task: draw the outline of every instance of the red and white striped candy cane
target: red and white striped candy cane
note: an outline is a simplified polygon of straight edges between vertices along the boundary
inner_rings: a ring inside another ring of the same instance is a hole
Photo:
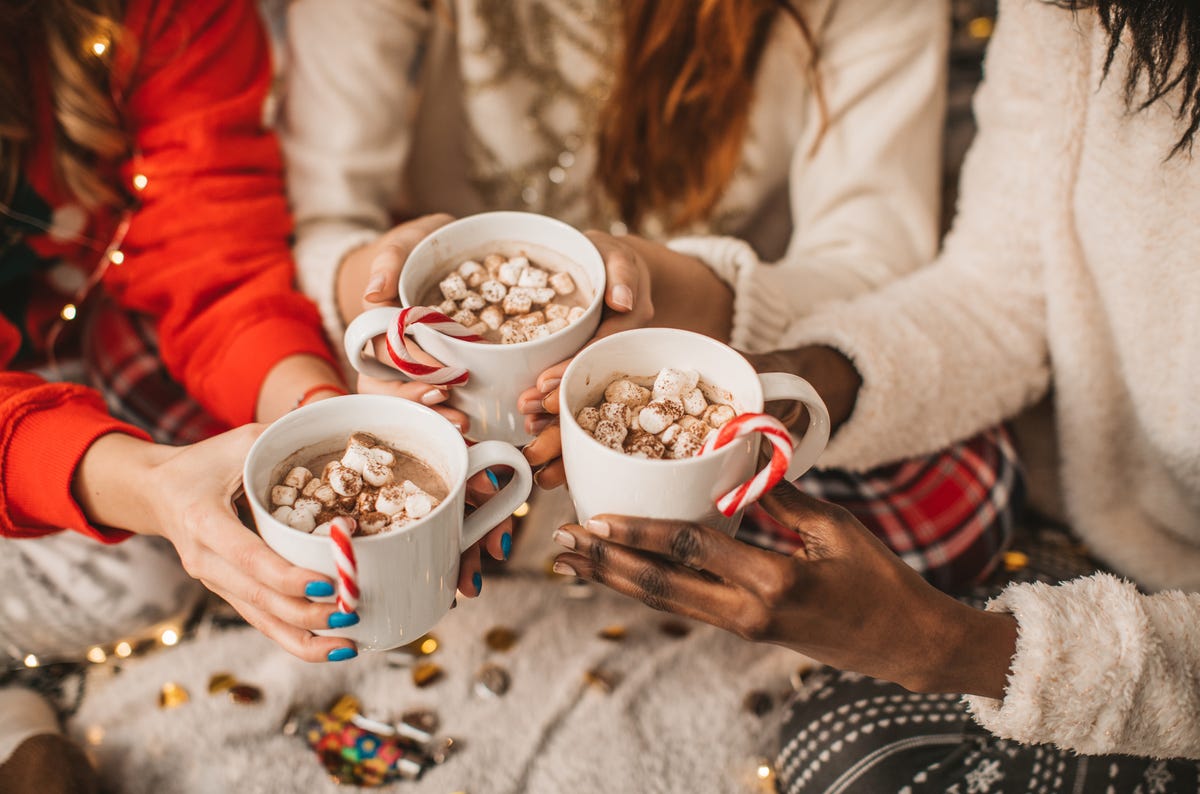
[[[793,451],[793,443],[785,426],[778,420],[766,414],[749,413],[739,415],[730,420],[709,437],[698,454],[703,455],[719,449],[740,438],[756,433],[762,434],[774,446],[771,459],[767,467],[757,473],[749,480],[728,492],[717,501],[717,507],[724,516],[730,517],[757,500],[783,478],[789,467]]]
[[[356,558],[351,540],[356,524],[355,519],[345,516],[339,516],[332,519],[330,535],[335,566],[337,573],[337,602],[338,610],[344,613],[350,613],[356,611],[360,594],[358,583]]]
[[[469,374],[466,369],[457,367],[437,367],[417,361],[408,351],[404,341],[410,327],[418,324],[427,326],[440,333],[469,342],[481,341],[482,337],[473,333],[441,312],[428,307],[415,306],[403,309],[398,316],[397,320],[388,330],[386,336],[386,349],[394,364],[403,372],[414,380],[433,385],[461,385],[468,380]]]

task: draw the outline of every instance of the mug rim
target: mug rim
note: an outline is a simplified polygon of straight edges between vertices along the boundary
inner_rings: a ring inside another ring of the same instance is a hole
[[[538,213],[509,210],[499,210],[472,214],[458,218],[431,232],[414,247],[406,259],[397,286],[397,297],[405,309],[419,304],[414,300],[410,301],[406,295],[404,273],[407,269],[408,262],[433,244],[436,237],[460,226],[466,226],[487,221],[501,221],[509,217],[535,218],[535,222],[557,227],[586,244],[595,253],[600,282],[585,310],[585,315],[577,321],[543,338],[514,343],[489,345],[501,349],[518,349],[543,343],[560,335],[601,309],[607,286],[607,275],[603,257],[593,243],[585,234],[569,224],[556,218]],[[473,346],[481,343],[469,342],[444,334],[438,335],[452,346]],[[437,332],[417,326],[413,333]],[[579,266],[587,269],[587,263],[580,261]]]
[[[695,455],[691,458],[675,459],[656,459],[635,457],[613,449],[598,441],[578,424],[575,418],[575,410],[570,409],[565,388],[579,363],[589,353],[629,336],[682,336],[712,346],[718,346],[732,352],[749,370],[752,375],[760,412],[763,404],[762,385],[758,373],[744,356],[729,345],[695,332],[671,328],[638,328],[617,333],[593,342],[578,353],[564,372],[560,386],[560,423],[566,421],[574,432],[581,434],[615,460],[622,460],[627,466],[631,461],[635,464],[693,466],[714,461],[737,450],[732,443],[708,455]]]
[[[434,418],[451,430],[460,443],[453,448],[452,454],[457,458],[464,476],[468,466],[467,445],[456,427],[444,417],[428,407],[403,398],[378,395],[354,393],[332,397],[303,406],[288,413],[268,425],[255,441],[248,452],[243,467],[242,486],[254,513],[255,506],[264,514],[265,518],[276,526],[296,535],[299,542],[328,542],[328,536],[302,532],[274,518],[272,509],[264,504],[257,494],[247,486],[252,462],[257,454],[261,454],[260,446],[276,425],[285,420],[298,422],[308,413],[314,413],[314,409],[331,410],[330,406],[322,404],[348,401],[376,403],[387,401],[389,409],[395,409],[397,403],[403,403],[408,410]],[[398,537],[421,528],[428,522],[443,512],[447,505],[455,501],[459,491],[466,488],[465,476],[448,489],[447,496],[427,515],[398,529],[371,535],[356,535],[351,539],[356,543],[368,543]],[[256,530],[261,538],[263,532],[257,526],[256,515]],[[357,432],[372,432],[365,430]]]

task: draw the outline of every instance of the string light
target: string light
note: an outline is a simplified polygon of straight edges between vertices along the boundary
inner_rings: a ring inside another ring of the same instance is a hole
[[[520,518],[525,516],[529,513],[530,509],[530,505],[526,502],[520,505],[513,513],[513,516]]]
[[[419,648],[420,652],[425,655],[429,655],[435,652],[438,647],[438,640],[432,637],[427,637],[421,644]]]
[[[90,46],[91,52],[98,57],[102,57],[107,52],[108,46],[107,40],[100,38],[96,38]]]
[[[148,183],[148,177],[144,174],[135,174],[132,179],[132,184],[136,190],[141,191],[147,187]]]
[[[117,656],[123,658],[129,657],[132,653],[132,647],[128,641],[120,641],[115,647],[114,651]]]
[[[24,658],[24,662],[25,666],[31,668],[35,668],[39,666],[39,661],[36,655],[30,654]]]
[[[991,37],[994,27],[994,22],[992,18],[984,16],[971,19],[968,24],[967,30],[969,35],[973,38],[979,40],[985,40]]]
[[[125,256],[123,252],[119,250],[113,250],[109,255],[109,260],[115,265],[121,265],[125,260]]]
[[[61,310],[60,315],[64,321],[73,321],[77,314],[77,309],[75,305],[68,303]]]
[[[107,661],[107,655],[103,648],[97,646],[90,648],[87,654],[88,661],[97,664],[101,664]]]
[[[160,638],[163,645],[168,646],[175,646],[179,641],[179,635],[177,631],[171,627],[162,632]]]

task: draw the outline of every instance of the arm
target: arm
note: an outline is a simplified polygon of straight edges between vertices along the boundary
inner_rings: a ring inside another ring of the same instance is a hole
[[[782,262],[763,262],[745,241],[719,237],[692,237],[673,240],[669,247],[702,260],[734,289],[732,345],[758,353],[778,346],[787,324],[828,302],[867,293],[931,260],[936,250],[942,127],[944,117],[948,12],[942,0],[923,0],[917,4],[870,1],[835,5],[831,22],[816,34],[823,45],[819,63],[829,111],[829,126],[814,155],[811,151],[820,127],[814,99],[790,166],[789,188],[793,234]]]
[[[355,257],[356,267],[339,268],[349,252],[373,241],[392,226],[391,212],[399,203],[404,165],[411,143],[411,118],[415,103],[415,75],[419,67],[430,11],[412,0],[299,0],[291,5],[288,19],[289,63],[286,106],[281,133],[287,156],[289,194],[296,219],[296,254],[301,288],[318,302],[329,337],[340,340],[346,321],[361,311],[360,302],[372,257]]]
[[[1048,4],[1017,2],[1003,6],[987,58],[987,77],[975,98],[979,132],[965,164],[959,215],[937,262],[873,294],[825,309],[794,324],[782,340],[792,359],[811,357],[811,346],[834,348],[854,363],[862,387],[830,400],[833,411],[854,411],[832,439],[821,465],[864,470],[908,457],[930,453],[1006,419],[1044,393],[1050,376],[1045,329],[1045,311],[1038,232],[1040,215],[1051,209],[1039,205],[1042,181],[1050,178],[1059,155],[1055,143],[1046,140],[1045,116],[1057,113],[1064,81],[1046,78],[1056,72],[1044,55],[1070,40],[1070,16]],[[810,365],[798,360],[788,369],[806,377]]]
[[[138,34],[144,48],[126,86],[125,109],[138,153],[122,170],[128,185],[137,173],[148,179],[123,246],[125,263],[109,270],[104,283],[123,307],[156,316],[164,366],[208,411],[232,426],[281,414],[312,384],[338,380],[314,307],[292,285],[294,270],[288,243],[290,220],[283,191],[282,164],[277,142],[263,124],[263,109],[270,78],[269,54],[254,4],[248,0],[228,2],[142,3],[131,6],[130,27]]]

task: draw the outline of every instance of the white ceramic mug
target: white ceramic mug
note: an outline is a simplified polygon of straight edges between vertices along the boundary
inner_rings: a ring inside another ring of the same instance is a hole
[[[330,537],[303,533],[271,517],[269,491],[300,458],[313,458],[343,449],[353,432],[368,432],[398,451],[407,453],[433,468],[449,489],[448,495],[429,515],[399,529],[352,539],[358,570],[360,623],[349,628],[316,632],[353,639],[361,650],[382,650],[406,644],[430,630],[449,609],[456,595],[461,553],[486,535],[527,498],[533,482],[529,466],[519,451],[504,442],[482,442],[469,448],[452,424],[432,410],[407,400],[377,395],[349,395],[316,402],[292,412],[270,425],[251,448],[244,467],[244,487],[260,534],[270,547],[293,564],[337,578]],[[464,520],[466,479],[490,466],[509,466],[516,472],[509,484]]]
[[[469,259],[482,260],[487,254],[524,255],[549,269],[570,271],[579,288],[591,291],[591,299],[582,318],[546,338],[513,344],[484,344],[459,340],[417,324],[411,332],[422,349],[447,366],[464,367],[471,373],[467,383],[451,389],[448,404],[464,412],[471,419],[468,434],[474,439],[499,440],[522,446],[532,438],[524,431],[524,416],[518,412],[517,397],[536,383],[537,376],[547,368],[571,357],[592,338],[601,318],[605,285],[605,265],[599,252],[586,236],[563,222],[545,216],[518,212],[493,212],[464,217],[434,231],[413,249],[401,272],[398,297],[404,307],[418,305],[448,267]],[[344,336],[345,351],[353,367],[361,373],[385,380],[407,379],[406,375],[363,354],[371,339],[383,335],[398,317],[400,309],[380,308],[363,313],[350,324]]]
[[[693,521],[733,535],[741,520],[741,510],[732,517],[722,516],[715,506],[717,499],[752,476],[758,468],[759,435],[742,438],[706,455],[678,460],[637,458],[615,451],[593,439],[574,419],[579,410],[602,400],[605,387],[618,377],[653,377],[664,367],[691,369],[739,413],[762,412],[765,401],[796,400],[807,406],[810,422],[804,437],[795,445],[786,478],[793,480],[811,468],[823,451],[830,435],[827,407],[808,382],[794,375],[782,373],[758,374],[746,359],[729,347],[703,335],[672,329],[639,329],[611,335],[585,348],[568,366],[560,387],[562,453],[568,485],[580,522],[600,513]]]

